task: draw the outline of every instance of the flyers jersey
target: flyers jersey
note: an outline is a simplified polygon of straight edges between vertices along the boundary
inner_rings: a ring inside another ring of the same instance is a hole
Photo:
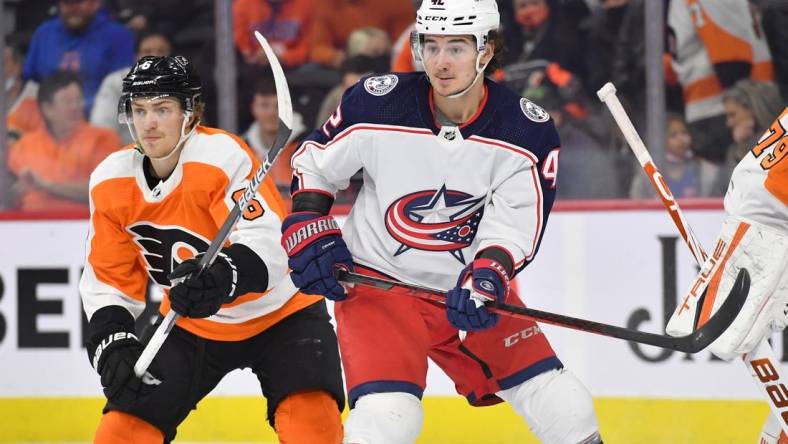
[[[667,20],[676,40],[673,67],[682,86],[687,122],[693,122],[706,118],[722,115],[724,111],[722,103],[723,86],[714,68],[731,63],[743,63],[751,66],[750,78],[757,81],[774,81],[772,58],[758,21],[753,17],[747,0],[675,0],[670,3]]]
[[[788,218],[788,107],[781,114],[759,140],[755,147],[742,159],[733,171],[730,184],[724,201],[726,211],[730,214],[753,220],[785,232]]]
[[[242,139],[221,130],[198,126],[195,133],[186,141],[174,170],[170,176],[151,189],[147,183],[143,169],[143,155],[135,149],[125,149],[108,156],[92,173],[90,181],[90,227],[86,245],[86,264],[80,283],[80,292],[88,319],[101,308],[112,304],[126,308],[136,319],[144,310],[146,285],[149,278],[166,291],[160,310],[165,315],[170,309],[166,293],[170,285],[167,275],[184,260],[206,250],[260,164]],[[272,181],[267,178],[230,234],[227,245],[241,243],[258,255],[267,266],[269,287],[264,293],[248,293],[223,306],[215,315],[204,319],[179,318],[178,325],[199,336],[213,340],[238,341],[255,335],[292,313],[318,301],[319,297],[298,293],[287,272],[287,257],[280,245],[280,225],[285,213],[284,205]]]
[[[363,170],[363,185],[341,231],[356,263],[399,280],[439,288],[452,288],[460,272],[479,250],[494,246],[509,252],[516,269],[521,269],[535,257],[554,198],[559,148],[558,134],[548,114],[536,104],[489,80],[485,80],[485,94],[477,114],[460,127],[436,124],[429,81],[423,73],[390,74],[362,79],[345,93],[339,107],[323,126],[314,131],[294,154],[291,162],[294,171],[293,192],[314,191],[333,194],[347,187],[352,175]]]

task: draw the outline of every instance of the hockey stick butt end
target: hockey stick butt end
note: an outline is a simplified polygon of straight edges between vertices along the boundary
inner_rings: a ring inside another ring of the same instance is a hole
[[[608,82],[600,88],[597,92],[597,96],[599,97],[600,101],[605,102],[611,95],[615,95],[617,91],[615,87],[612,82]]]

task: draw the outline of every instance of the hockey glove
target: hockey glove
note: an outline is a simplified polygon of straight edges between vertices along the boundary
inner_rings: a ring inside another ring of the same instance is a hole
[[[465,268],[461,272],[456,286],[447,293],[446,307],[448,320],[452,325],[460,330],[469,331],[476,331],[491,328],[497,323],[499,315],[489,312],[485,306],[484,302],[496,300],[500,302],[504,302],[509,291],[509,279],[504,268],[498,262],[485,258],[480,258],[475,260]]]
[[[131,408],[148,397],[161,381],[156,375],[155,365],[152,365],[142,379],[135,376],[133,368],[143,350],[143,346],[131,331],[119,331],[106,330],[93,335],[86,345],[91,363],[94,368],[99,373],[104,394],[111,403],[126,408]]]
[[[169,294],[171,306],[179,315],[194,318],[205,318],[213,315],[218,312],[222,304],[232,302],[237,296],[236,291],[238,279],[238,272],[232,258],[221,251],[213,263],[199,276],[192,275],[199,269],[199,261],[203,254],[202,252],[194,258],[184,261],[167,277],[172,281],[183,280],[171,288]]]
[[[341,231],[335,220],[330,216],[324,216],[316,212],[296,212],[284,219],[282,226],[282,244],[289,257],[288,265],[292,269],[291,278],[294,284],[305,293],[323,295],[327,298],[335,301],[344,300],[347,296],[345,290],[334,277],[334,267],[341,267],[353,271],[352,257],[342,237]]]

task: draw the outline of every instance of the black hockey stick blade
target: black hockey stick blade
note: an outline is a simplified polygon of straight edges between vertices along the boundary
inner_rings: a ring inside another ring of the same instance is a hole
[[[646,332],[519,306],[496,302],[487,303],[488,310],[502,315],[522,318],[568,328],[687,353],[696,353],[707,347],[723,333],[738,315],[747,297],[750,284],[750,277],[747,269],[741,269],[727,298],[713,316],[702,326],[689,335],[677,337]],[[342,269],[336,269],[335,274],[338,280],[347,283],[364,285],[386,290],[397,289],[427,300],[446,304],[446,292],[437,289],[359,274]]]

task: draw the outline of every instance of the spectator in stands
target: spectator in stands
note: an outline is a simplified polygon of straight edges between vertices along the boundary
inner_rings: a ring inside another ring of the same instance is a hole
[[[366,55],[356,55],[350,57],[344,61],[340,69],[342,76],[342,83],[338,85],[328,93],[320,107],[316,120],[319,123],[325,122],[340,104],[341,98],[346,89],[350,87],[363,77],[369,75],[384,72],[388,70],[382,69],[377,59]]]
[[[511,0],[513,7],[516,21],[520,30],[519,34],[515,34],[516,39],[506,43],[510,53],[507,64],[543,59],[559,64],[562,68],[582,77],[584,73],[584,60],[582,40],[578,29],[565,20],[560,13],[552,13],[551,3],[547,0]]]
[[[613,69],[616,46],[623,22],[630,4],[630,0],[602,0],[600,6],[594,10],[589,20],[588,28],[589,28],[585,54],[587,73],[584,82],[588,91],[595,92],[607,82],[612,80]],[[620,89],[617,82],[616,87]]]
[[[719,172],[711,192],[714,196],[723,196],[727,187],[733,169],[739,162],[757,143],[760,138],[772,123],[775,115],[779,115],[785,105],[775,84],[770,82],[757,82],[749,79],[745,79],[738,82],[723,94],[723,104],[725,112],[725,123],[733,141],[727,149],[725,162]]]
[[[412,22],[400,35],[394,42],[393,46],[390,71],[395,72],[403,72],[424,71],[423,65],[418,61],[414,60],[411,45],[411,34],[415,29],[415,22]],[[422,0],[411,0],[415,10],[420,6]],[[502,19],[504,16],[503,11],[500,11]]]
[[[674,197],[679,198],[692,198],[701,196],[701,192],[699,176],[699,165],[692,150],[692,137],[684,117],[676,113],[668,113],[666,117],[666,132],[665,163],[659,167],[663,177]],[[656,193],[645,174],[636,174],[633,179],[629,194],[631,198],[638,199],[656,197]]]
[[[126,125],[118,122],[118,104],[122,91],[122,81],[132,66],[128,65],[113,72],[105,77],[96,95],[93,108],[90,115],[90,123],[95,126],[113,129],[121,138],[125,146],[133,141]],[[137,59],[147,56],[166,56],[172,53],[172,44],[169,37],[160,32],[154,31],[145,31],[139,35],[136,49]]]
[[[346,44],[351,33],[356,29],[367,26],[373,26],[384,30],[392,41],[398,38],[403,31],[412,23],[415,12],[411,0],[390,0],[383,2],[375,0],[321,0],[316,3],[310,35],[310,60],[319,64],[338,69],[347,56]]]
[[[770,81],[774,79],[770,53],[760,30],[760,25],[752,15],[748,0],[696,0],[692,2],[678,1],[669,2],[668,23],[671,29],[674,49],[672,66],[682,87],[685,106],[685,115],[693,138],[695,151],[698,156],[719,165],[726,159],[726,149],[730,144],[730,133],[725,127],[725,112],[722,99],[725,89],[732,87],[739,80],[751,78],[757,81]]]
[[[256,79],[254,91],[250,106],[250,110],[254,120],[251,126],[242,136],[247,143],[253,150],[259,159],[265,158],[277,135],[279,122],[278,109],[278,103],[274,79],[270,75]],[[289,190],[292,174],[290,167],[290,159],[296,146],[293,141],[304,132],[306,128],[299,113],[293,112],[293,129],[290,140],[269,173],[284,197],[289,201]]]
[[[285,69],[291,69],[300,66],[307,61],[309,48],[308,33],[314,7],[316,0],[233,0],[234,36],[235,44],[247,64],[253,65],[268,66],[268,61],[254,35],[254,31],[258,31],[265,36]]]
[[[142,32],[146,29],[150,29],[148,16],[154,9],[156,4],[151,0],[105,0],[105,4],[112,13],[114,18],[125,25],[129,29],[136,34]]]
[[[370,58],[375,65],[373,72],[385,72],[389,71],[392,45],[391,40],[386,32],[381,29],[374,27],[368,26],[354,30],[348,38],[347,47],[347,53],[348,57],[359,56],[365,56]]]
[[[528,88],[522,92],[523,96],[545,108],[551,117],[560,135],[561,145],[556,194],[558,199],[609,199],[622,197],[618,184],[617,174],[611,154],[600,145],[567,111],[567,101],[562,96],[557,86],[546,77],[540,79],[534,78]]]
[[[95,95],[101,82],[106,75],[120,68],[131,65],[134,61],[134,42],[132,34],[122,25],[111,20],[108,12],[102,8],[102,0],[59,0],[60,16],[44,22],[37,29],[33,37],[23,70],[23,79],[39,82],[50,73],[59,70],[68,70],[80,72],[83,81],[85,102],[84,114],[89,115]]]
[[[15,142],[24,133],[40,128],[43,124],[34,95],[37,87],[29,86],[24,90],[25,84],[21,77],[23,57],[18,48],[13,45],[6,45],[4,52],[4,69],[6,101],[6,124],[10,142]]]
[[[763,30],[771,52],[773,60],[776,79],[784,101],[788,101],[788,43],[788,9],[788,3],[784,0],[760,0],[760,14]]]
[[[57,71],[44,78],[38,90],[37,100],[46,125],[38,130],[26,134],[10,148],[8,156],[8,168],[16,178],[12,188],[12,194],[17,203],[17,207],[23,210],[45,210],[88,209],[88,180],[92,171],[107,155],[120,147],[120,139],[113,131],[90,126],[86,121],[82,112],[84,101],[80,80],[76,73],[65,71]]]

